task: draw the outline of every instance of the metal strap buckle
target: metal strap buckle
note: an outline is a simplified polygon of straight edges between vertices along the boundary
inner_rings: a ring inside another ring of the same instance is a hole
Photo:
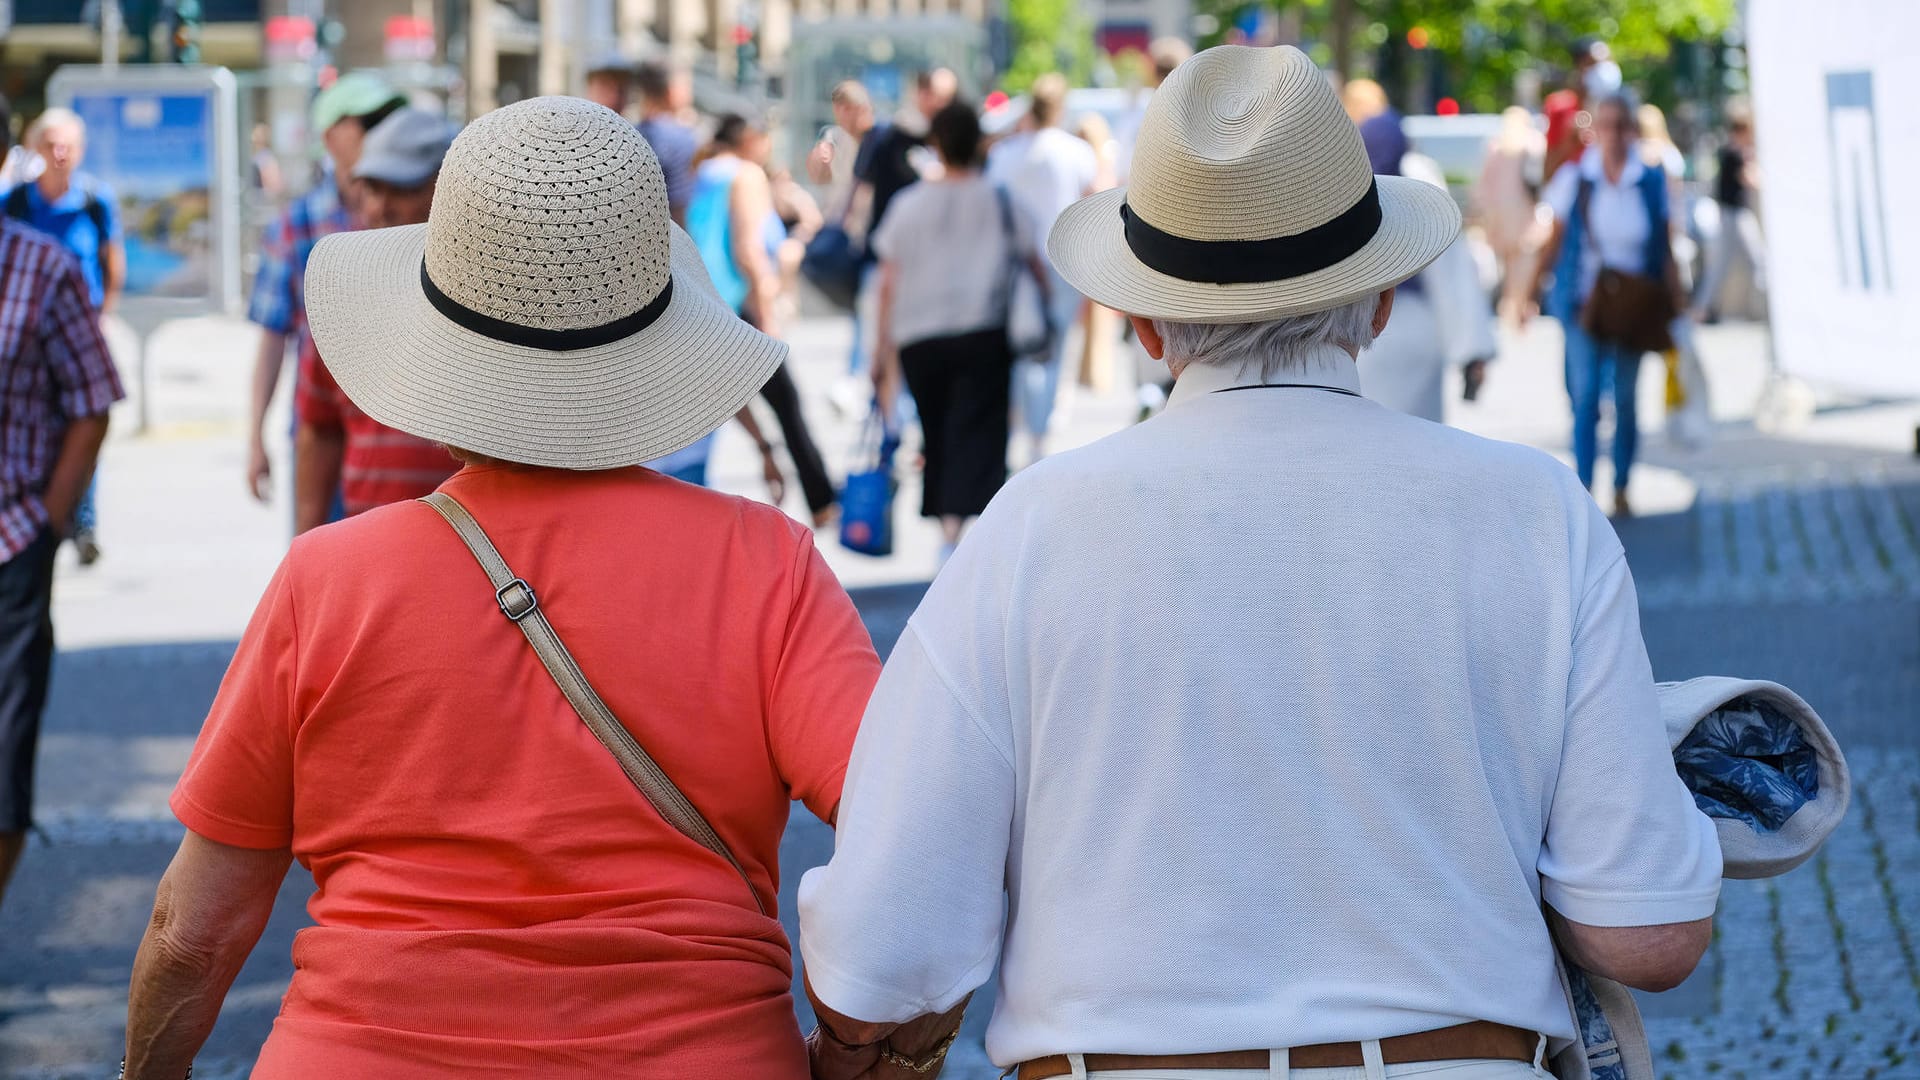
[[[523,579],[516,577],[496,590],[496,600],[504,615],[512,621],[518,623],[539,608],[535,591]],[[516,589],[520,590],[520,596],[509,597],[509,592]]]

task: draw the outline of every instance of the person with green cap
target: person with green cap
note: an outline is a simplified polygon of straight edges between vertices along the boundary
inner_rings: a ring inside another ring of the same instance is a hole
[[[304,282],[307,259],[315,243],[323,236],[356,228],[350,180],[367,132],[407,103],[405,97],[377,73],[353,72],[340,77],[316,96],[311,106],[311,130],[320,136],[326,152],[320,178],[305,194],[296,197],[264,233],[260,263],[249,304],[248,318],[262,328],[252,384],[246,486],[256,499],[267,502],[271,491],[271,467],[265,447],[265,422],[290,342],[297,356],[306,339]]]

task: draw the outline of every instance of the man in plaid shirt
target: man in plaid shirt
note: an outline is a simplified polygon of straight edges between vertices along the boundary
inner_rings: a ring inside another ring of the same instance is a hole
[[[358,227],[346,190],[366,132],[406,103],[404,97],[376,74],[357,72],[342,76],[315,98],[312,108],[312,129],[320,133],[331,165],[311,190],[294,200],[264,234],[262,256],[249,305],[248,318],[262,328],[252,388],[249,449],[246,480],[249,491],[262,502],[269,499],[271,471],[264,436],[265,425],[290,341],[297,357],[307,340],[304,298],[304,272],[313,245],[325,235]]]
[[[20,854],[31,819],[35,751],[54,649],[50,609],[54,553],[69,529],[107,431],[108,409],[124,395],[96,318],[80,263],[52,238],[12,219],[0,218],[0,900]]]

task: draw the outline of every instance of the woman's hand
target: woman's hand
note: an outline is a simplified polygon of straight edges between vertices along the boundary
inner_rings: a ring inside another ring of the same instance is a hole
[[[769,502],[777,506],[783,502],[786,489],[786,481],[777,459],[773,446],[769,443],[761,442],[760,451],[762,457],[763,477],[767,485]]]
[[[876,403],[884,419],[891,424],[900,388],[900,363],[897,350],[891,342],[883,341],[876,345],[872,366],[872,378]]]

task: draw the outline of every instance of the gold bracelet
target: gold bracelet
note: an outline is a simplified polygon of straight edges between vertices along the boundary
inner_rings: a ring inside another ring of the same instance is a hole
[[[957,1027],[939,1043],[923,1061],[916,1061],[893,1050],[889,1044],[884,1044],[881,1049],[881,1058],[885,1063],[907,1069],[915,1073],[925,1074],[938,1068],[955,1042],[960,1031]]]

